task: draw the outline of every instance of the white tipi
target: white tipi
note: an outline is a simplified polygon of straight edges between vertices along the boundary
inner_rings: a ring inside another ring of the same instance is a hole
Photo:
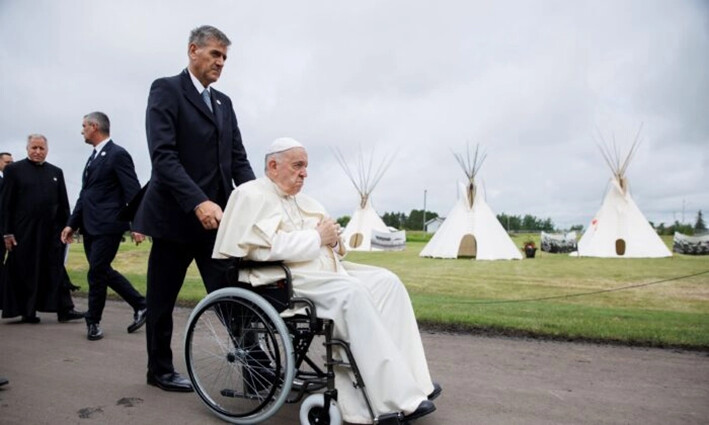
[[[481,192],[475,182],[475,177],[483,163],[486,155],[479,156],[479,145],[475,150],[474,157],[471,162],[469,147],[467,161],[462,155],[454,154],[467,177],[468,181],[467,185],[460,184],[459,191],[459,199],[437,231],[429,242],[420,253],[421,257],[447,258],[474,257],[479,260],[522,259],[522,255],[485,201]]]
[[[639,258],[668,257],[672,255],[667,247],[649,223],[635,203],[630,194],[628,181],[625,175],[628,166],[639,145],[641,126],[629,151],[622,161],[618,150],[614,142],[612,150],[605,142],[599,147],[607,164],[611,168],[613,175],[610,182],[610,186],[599,210],[578,243],[578,252],[571,255],[595,257],[634,257]]]
[[[356,172],[350,168],[342,153],[338,150],[334,150],[335,157],[355,187],[360,196],[360,203],[353,213],[349,222],[343,232],[343,238],[346,244],[346,248],[351,251],[364,251],[377,250],[372,245],[372,233],[390,233],[389,229],[371,205],[370,195],[393,160],[393,156],[387,159],[386,155],[375,171],[373,164],[373,154],[366,163],[361,151],[356,164]]]

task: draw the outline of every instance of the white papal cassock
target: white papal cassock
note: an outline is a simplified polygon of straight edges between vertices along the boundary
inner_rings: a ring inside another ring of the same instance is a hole
[[[410,414],[432,392],[433,388],[416,321],[407,291],[397,276],[385,269],[341,261],[344,250],[341,242],[336,250],[320,246],[320,238],[316,228],[317,224],[329,215],[317,201],[303,194],[288,197],[267,176],[243,184],[232,192],[219,228],[213,254],[215,258],[242,257],[258,261],[283,260],[291,267],[294,291],[297,296],[309,298],[315,303],[319,317],[334,320],[334,337],[348,341],[363,378],[375,415],[398,411]],[[371,419],[360,390],[353,388],[349,370],[336,370],[336,382],[339,403],[345,420],[351,423],[372,423]],[[282,277],[275,271],[252,270],[247,278],[254,285],[269,283]]]

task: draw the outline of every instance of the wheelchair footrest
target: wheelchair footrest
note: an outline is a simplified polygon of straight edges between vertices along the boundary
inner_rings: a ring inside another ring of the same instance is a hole
[[[326,362],[326,366],[340,367],[345,368],[351,368],[351,364],[347,362],[340,360],[332,360],[334,361]]]
[[[390,413],[378,416],[374,421],[374,425],[400,425],[404,423],[404,415],[398,411],[397,413]]]

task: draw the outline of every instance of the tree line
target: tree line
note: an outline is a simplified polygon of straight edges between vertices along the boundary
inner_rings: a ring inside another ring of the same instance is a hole
[[[408,215],[403,212],[385,212],[381,217],[384,223],[388,226],[405,230],[424,230],[424,223],[434,218],[438,218],[439,214],[435,212],[426,210],[424,216],[424,210],[420,209],[412,209]],[[497,214],[497,218],[507,231],[528,231],[533,232],[542,231],[551,232],[555,230],[555,226],[550,218],[542,219],[529,214],[522,216],[503,214]],[[350,219],[350,216],[342,216],[337,221],[342,227],[346,226]]]
[[[520,215],[510,215],[502,213],[497,215],[497,219],[508,232],[559,232],[550,218],[540,218],[530,214]],[[424,221],[424,210],[413,209],[408,215],[402,212],[386,212],[380,217],[387,226],[405,230],[424,230],[424,222],[440,216],[436,212],[426,211]],[[683,224],[676,221],[672,225],[666,226],[663,222],[656,226],[651,222],[652,227],[661,235],[673,235],[675,231],[688,235],[702,234],[708,232],[701,210],[699,210],[695,224]],[[344,228],[349,222],[351,217],[346,215],[336,220]],[[582,233],[584,229],[583,225],[572,225],[568,230]]]
[[[659,235],[672,235],[677,232],[687,235],[698,235],[707,233],[706,223],[704,221],[702,211],[699,209],[694,225],[686,223],[681,223],[677,220],[672,224],[666,227],[665,223],[661,223],[656,227],[651,221],[650,223]]]

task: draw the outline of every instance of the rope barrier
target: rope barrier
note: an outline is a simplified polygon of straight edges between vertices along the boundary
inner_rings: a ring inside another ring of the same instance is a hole
[[[479,305],[502,304],[508,304],[530,302],[569,298],[585,296],[621,291],[622,290],[632,289],[649,286],[672,281],[690,278],[709,273],[709,269],[698,273],[682,276],[665,279],[647,283],[628,285],[620,287],[573,294],[549,296],[523,299],[509,300],[474,301],[462,301],[446,302],[446,304],[462,304]]]

